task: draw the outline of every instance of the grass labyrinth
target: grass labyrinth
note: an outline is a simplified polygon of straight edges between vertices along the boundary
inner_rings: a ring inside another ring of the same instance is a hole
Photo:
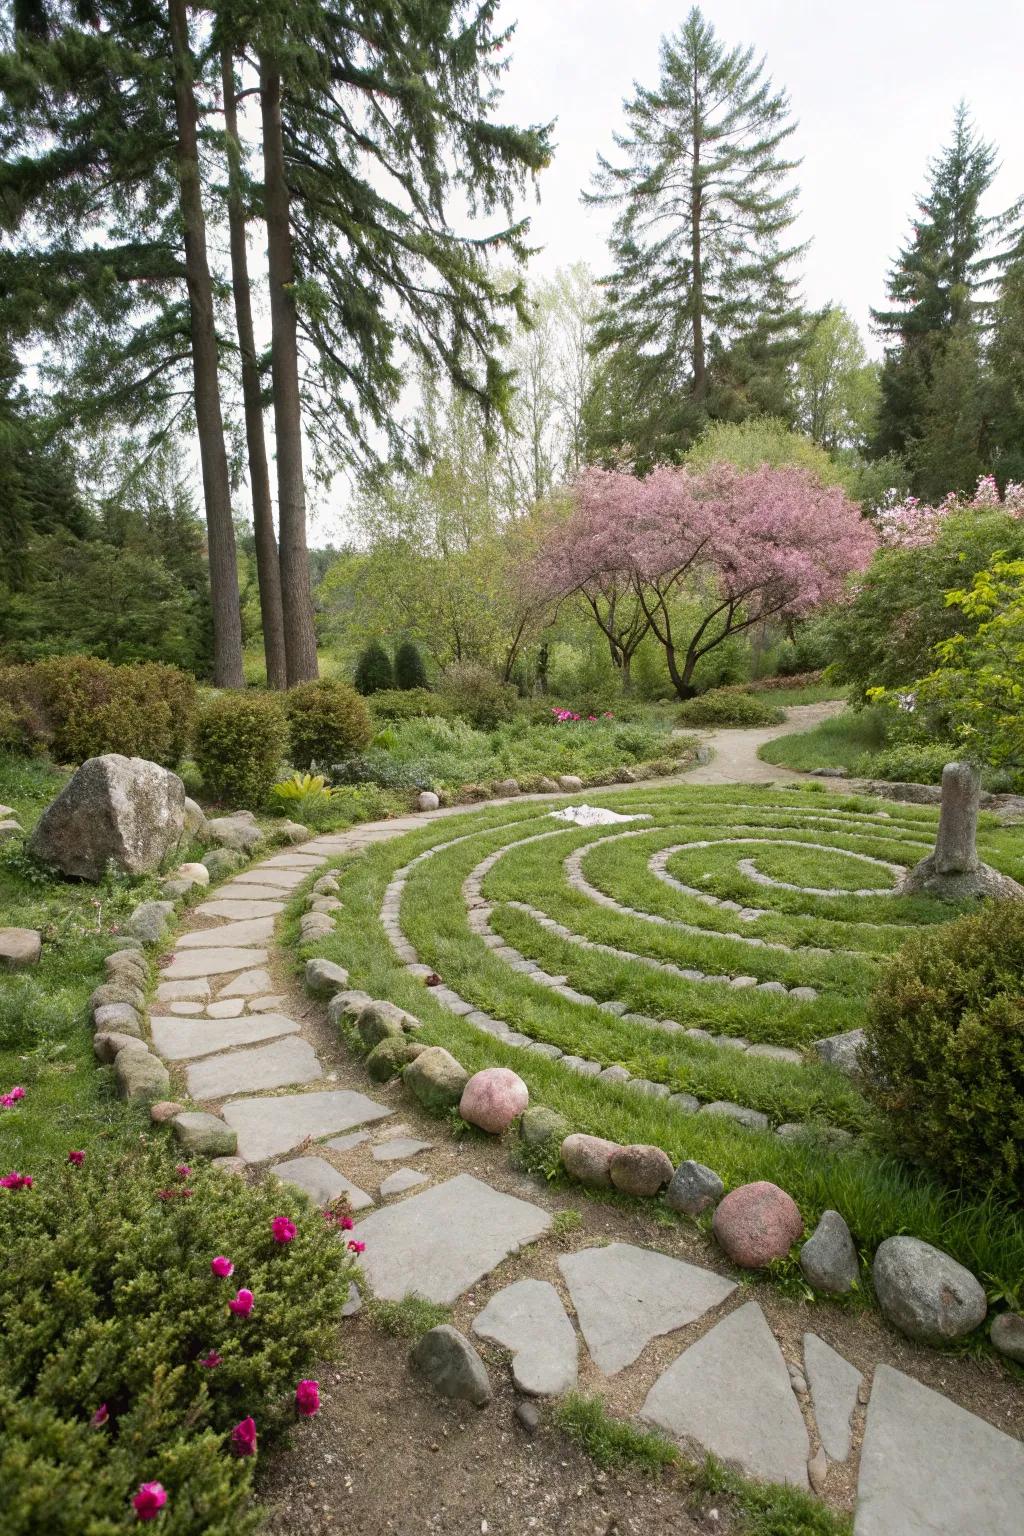
[[[934,843],[935,811],[810,793],[739,786],[624,792],[590,800],[645,820],[586,829],[551,819],[550,804],[526,803],[445,819],[371,851],[344,869],[340,922],[330,953],[349,967],[355,984],[408,1006],[424,1020],[424,1038],[447,1045],[469,1070],[495,1064],[512,1066],[528,1081],[533,1099],[561,1110],[575,1127],[622,1142],[655,1142],[676,1158],[693,1157],[717,1169],[729,1184],[768,1177],[794,1193],[809,1223],[828,1205],[841,1210],[866,1248],[901,1228],[947,1247],[981,1273],[1013,1275],[1024,1266],[1024,1233],[1018,1219],[987,1204],[967,1206],[875,1149],[870,1108],[853,1082],[806,1052],[812,1040],[858,1027],[881,965],[916,926],[948,920],[949,909],[931,901],[894,897],[898,876]],[[981,836],[983,858],[1019,873],[1022,834],[988,827]],[[704,1107],[723,1103],[756,1112],[755,1130]],[[426,989],[405,967],[419,961],[440,973],[445,989]],[[830,1128],[852,1134],[833,1146]]]

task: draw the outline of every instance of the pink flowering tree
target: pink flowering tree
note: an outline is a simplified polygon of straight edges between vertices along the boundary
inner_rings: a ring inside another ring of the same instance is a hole
[[[645,632],[649,629],[663,647],[670,678],[680,699],[691,696],[697,662],[725,640],[771,618],[798,618],[841,595],[847,576],[866,567],[877,542],[870,526],[838,487],[825,487],[799,467],[764,467],[744,472],[723,463],[696,472],[684,467],[660,467],[641,480],[622,472],[590,469],[576,483],[574,511],[545,551],[543,580],[558,587],[562,596],[577,592],[586,599],[610,642],[633,631],[622,623],[620,603],[627,592]]]

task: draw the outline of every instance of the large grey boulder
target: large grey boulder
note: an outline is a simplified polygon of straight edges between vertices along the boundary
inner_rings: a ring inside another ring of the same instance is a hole
[[[924,894],[958,903],[972,897],[982,899],[991,897],[1024,899],[1024,886],[980,861],[976,844],[977,822],[981,791],[980,772],[971,763],[947,763],[943,770],[939,826],[934,851],[910,870],[899,886],[901,894]]]
[[[215,818],[206,822],[205,835],[220,846],[248,855],[263,842],[263,833],[248,813],[237,812],[230,816]]]
[[[491,1400],[492,1392],[487,1372],[479,1355],[472,1345],[460,1332],[450,1325],[441,1325],[424,1334],[409,1354],[410,1364],[423,1375],[437,1392],[446,1397],[466,1400],[478,1407],[483,1407]]]
[[[149,900],[138,905],[133,911],[128,921],[128,926],[132,934],[143,942],[155,944],[163,941],[169,935],[175,913],[174,902],[170,900]]]
[[[886,1318],[909,1337],[931,1344],[943,1344],[969,1333],[983,1322],[987,1313],[987,1301],[984,1289],[972,1273],[948,1255],[919,1239],[902,1235],[886,1239],[877,1250],[873,1266],[873,1279],[880,1307]]]
[[[170,1086],[169,1074],[162,1061],[138,1042],[134,1042],[129,1046],[124,1046],[117,1054],[114,1061],[114,1070],[120,1096],[130,1101],[154,1102],[168,1097]]]
[[[828,1294],[845,1294],[853,1288],[859,1277],[858,1255],[848,1226],[840,1213],[827,1209],[822,1215],[813,1234],[800,1250],[799,1263],[804,1276],[815,1290]]]
[[[172,1120],[172,1128],[179,1143],[187,1152],[211,1157],[232,1156],[237,1152],[237,1132],[218,1117],[203,1111],[184,1111],[175,1115]]]
[[[138,875],[155,870],[183,838],[185,825],[185,788],[179,776],[149,760],[110,753],[85,761],[37,822],[28,844],[32,856],[70,876],[99,882],[110,863],[123,874]]]
[[[38,963],[41,953],[42,944],[41,935],[38,931],[24,928],[10,927],[0,929],[0,970],[23,968]]]

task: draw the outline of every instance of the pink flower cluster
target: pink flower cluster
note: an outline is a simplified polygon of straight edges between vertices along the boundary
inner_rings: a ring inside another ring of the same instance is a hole
[[[10,1174],[0,1178],[0,1188],[11,1190],[29,1189],[34,1184],[32,1176],[22,1174],[13,1170]]]
[[[930,505],[913,496],[900,497],[894,489],[890,491],[875,515],[874,519],[880,542],[886,548],[914,549],[928,546],[937,538],[946,519],[953,514],[976,511],[1001,510],[1016,519],[1024,518],[1024,483],[1008,482],[1001,498],[994,476],[987,475],[979,478],[974,494],[969,498],[951,492],[938,504]]]
[[[0,1096],[0,1108],[9,1108],[25,1097],[26,1090],[21,1085],[16,1085],[7,1092]]]
[[[555,719],[561,723],[571,723],[583,721],[584,717],[578,712],[559,707],[553,707],[551,712]],[[589,724],[603,719],[615,719],[612,711],[605,711],[599,716],[593,712],[586,716],[586,720]]]

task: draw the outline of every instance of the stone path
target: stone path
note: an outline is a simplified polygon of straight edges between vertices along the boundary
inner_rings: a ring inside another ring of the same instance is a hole
[[[709,761],[696,765],[687,775],[687,783],[713,785],[798,781],[806,776],[783,767],[770,764],[759,759],[756,752],[762,745],[783,735],[807,731],[824,720],[838,715],[846,707],[842,700],[831,700],[788,708],[785,721],[777,726],[698,732]]]
[[[530,1246],[550,1233],[553,1213],[542,1187],[532,1199],[517,1198],[466,1172],[432,1178],[412,1164],[439,1147],[392,1123],[393,1110],[367,1094],[334,1085],[334,1075],[272,990],[273,923],[294,891],[337,856],[422,826],[424,817],[409,817],[320,838],[266,859],[235,877],[195,910],[196,928],[180,935],[158,986],[152,1028],[154,1048],[186,1078],[192,1121],[206,1121],[237,1139],[237,1156],[301,1187],[320,1205],[346,1193],[358,1220],[364,1275],[378,1298],[397,1300],[413,1295],[453,1304],[513,1255],[529,1265]],[[648,1390],[639,1417],[682,1441],[736,1462],[750,1475],[807,1487],[811,1472],[849,1461],[865,1393],[862,1374],[815,1333],[803,1334],[803,1377],[787,1361],[761,1307],[721,1274],[643,1247],[617,1241],[560,1255],[561,1290],[548,1280],[521,1276],[498,1289],[474,1319],[473,1333],[510,1351],[513,1382],[526,1395],[551,1397],[573,1388],[584,1360],[607,1380],[627,1379],[649,1349],[669,1347],[682,1330],[687,1335]],[[1017,1536],[1024,1527],[1024,1445],[905,1374],[879,1363],[874,1374],[858,1471],[857,1536],[958,1536],[968,1531]],[[381,1175],[375,1192],[362,1189],[336,1165],[369,1145]],[[398,919],[396,898],[385,918]]]

